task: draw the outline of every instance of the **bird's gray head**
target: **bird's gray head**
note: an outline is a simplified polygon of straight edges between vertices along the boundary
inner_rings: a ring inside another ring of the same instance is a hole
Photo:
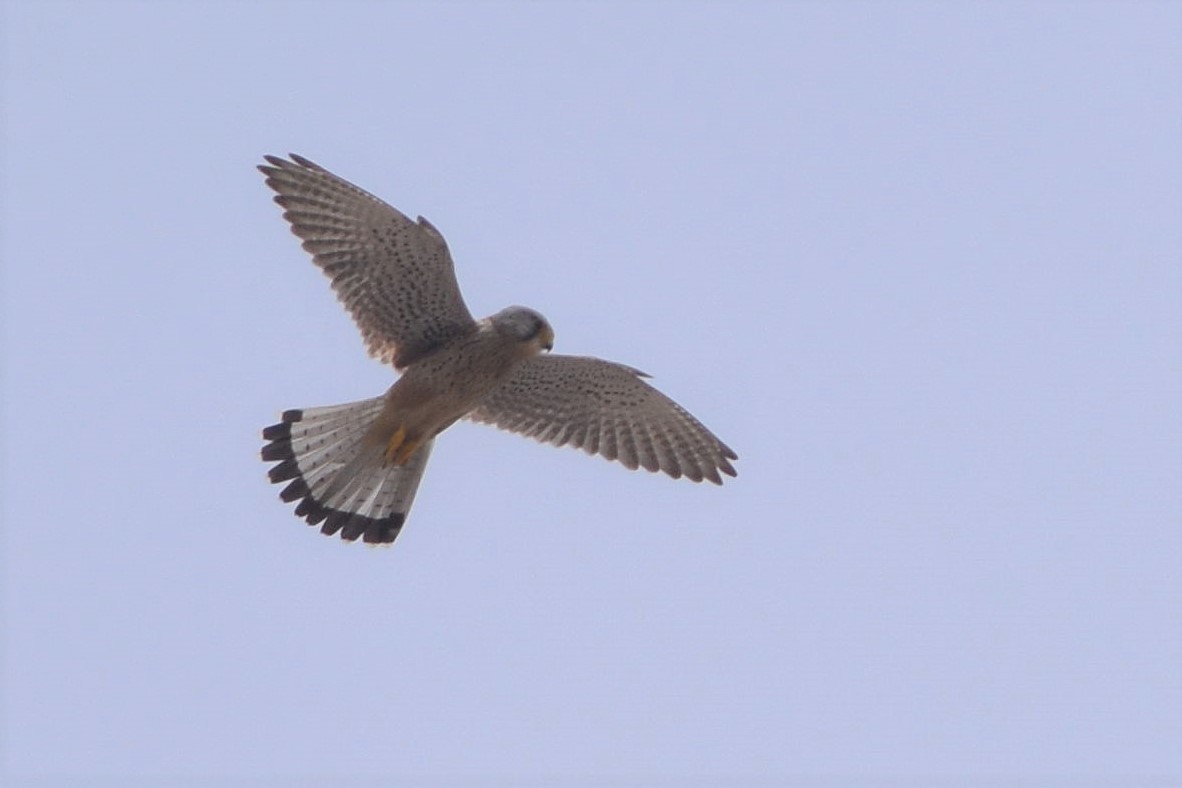
[[[544,317],[534,310],[520,306],[513,306],[502,310],[491,317],[491,323],[497,332],[515,341],[536,347],[536,352],[552,350],[554,338],[554,332]]]

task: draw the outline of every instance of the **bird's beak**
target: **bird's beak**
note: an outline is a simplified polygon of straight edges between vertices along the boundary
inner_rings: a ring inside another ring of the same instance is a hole
[[[539,339],[539,345],[546,351],[552,351],[554,339],[554,331],[548,327],[541,332]]]

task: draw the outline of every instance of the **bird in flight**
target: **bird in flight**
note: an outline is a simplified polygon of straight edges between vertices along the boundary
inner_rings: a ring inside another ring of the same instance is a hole
[[[555,334],[544,317],[532,309],[514,305],[481,320],[474,319],[462,299],[448,247],[441,233],[423,217],[413,221],[388,204],[303,157],[291,154],[289,159],[267,155],[260,168],[294,234],[331,281],[333,289],[358,326],[370,354],[402,373],[382,396],[346,404],[284,411],[281,422],[263,429],[262,460],[276,464],[268,470],[271,483],[288,483],[279,495],[284,502],[298,502],[294,513],[326,534],[373,544],[392,543],[404,525],[437,435],[461,418],[492,425],[559,446],[569,445],[620,463],[695,481],[722,483],[720,473],[735,477],[735,453],[688,412],[644,381],[644,372],[597,358],[550,354]]]

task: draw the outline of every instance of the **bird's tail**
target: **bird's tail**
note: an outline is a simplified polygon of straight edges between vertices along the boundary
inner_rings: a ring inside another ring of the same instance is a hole
[[[404,466],[385,463],[382,444],[367,445],[362,439],[382,409],[385,397],[377,398],[341,405],[283,412],[281,423],[263,429],[263,437],[267,442],[261,451],[263,461],[278,463],[268,471],[271,483],[290,482],[279,495],[284,502],[300,501],[294,512],[328,535],[339,533],[350,542],[361,536],[366,543],[393,543],[408,514],[433,445],[433,440],[423,443]]]

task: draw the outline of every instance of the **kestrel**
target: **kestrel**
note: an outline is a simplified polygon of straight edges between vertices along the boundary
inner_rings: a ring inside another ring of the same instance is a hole
[[[271,483],[289,482],[279,496],[286,502],[299,501],[294,513],[327,534],[370,543],[393,543],[406,519],[437,435],[461,418],[489,424],[559,446],[570,445],[628,466],[721,485],[720,472],[734,477],[736,453],[685,410],[643,380],[644,372],[597,358],[549,354],[555,335],[545,318],[532,309],[513,305],[483,320],[475,320],[462,300],[447,244],[439,231],[421,216],[415,222],[381,200],[302,157],[292,154],[289,160],[267,155],[260,168],[294,234],[329,278],[338,297],[358,325],[369,353],[402,373],[384,395],[353,403],[283,412],[281,423],[263,429],[262,460],[277,463],[268,471]]]

